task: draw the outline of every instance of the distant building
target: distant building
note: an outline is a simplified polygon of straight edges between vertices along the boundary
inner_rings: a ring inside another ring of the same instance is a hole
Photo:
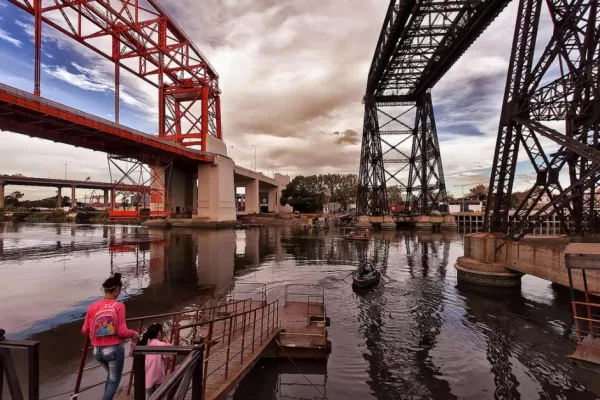
[[[483,203],[482,201],[467,199],[458,199],[449,201],[449,213],[470,212],[483,212]]]

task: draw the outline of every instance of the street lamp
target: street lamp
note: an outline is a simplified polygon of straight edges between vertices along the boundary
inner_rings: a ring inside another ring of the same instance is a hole
[[[67,165],[65,162],[64,166],[65,164],[64,176],[64,180],[68,179],[67,178]]]
[[[252,146],[254,152],[253,155],[254,166],[253,170],[256,171],[256,147],[255,145],[251,145],[251,148]]]

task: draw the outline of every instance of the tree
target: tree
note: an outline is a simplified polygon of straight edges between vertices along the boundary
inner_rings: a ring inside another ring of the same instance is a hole
[[[121,207],[122,205],[124,212],[125,210],[127,209],[125,208],[129,206],[129,202],[128,198],[124,197],[123,198],[121,202]]]
[[[511,207],[513,208],[517,208],[526,197],[530,194],[531,190],[525,190],[527,191],[519,192],[513,192],[511,196]]]
[[[315,180],[302,176],[296,176],[287,186],[282,192],[280,201],[281,205],[290,205],[296,210],[302,212],[314,212],[322,208],[322,194],[316,191]]]
[[[306,212],[310,212],[321,211],[324,204],[331,202],[339,203],[342,207],[347,208],[352,203],[356,201],[358,182],[357,176],[353,174],[325,174],[323,175],[297,176],[290,183],[282,192],[281,199],[281,205],[292,205],[297,211]]]
[[[24,197],[23,193],[19,191],[15,191],[6,196],[5,196],[4,200],[5,206],[9,206],[18,207],[20,204],[20,199]]]
[[[387,187],[388,200],[388,204],[391,205],[396,205],[401,204],[404,202],[402,194],[402,190],[400,186],[396,185],[392,186]]]
[[[474,198],[480,198],[480,196],[486,196],[487,194],[487,188],[486,186],[482,184],[478,184],[478,185],[470,189],[469,197]]]

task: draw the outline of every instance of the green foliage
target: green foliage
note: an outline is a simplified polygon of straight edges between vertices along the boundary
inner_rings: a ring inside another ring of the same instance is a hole
[[[326,174],[324,175],[298,176],[294,178],[282,192],[281,201],[282,205],[291,205],[296,211],[303,212],[320,212],[325,204],[331,202],[339,203],[345,208],[355,201],[356,197],[358,180],[356,175],[352,174],[343,175],[341,174]]]
[[[25,196],[24,195],[21,191],[16,191],[9,194],[9,195],[4,198],[5,207],[13,206],[14,207],[19,207],[21,204],[20,199]]]
[[[487,188],[484,184],[480,184],[470,189],[469,197],[474,198],[478,198],[481,196],[487,195]]]
[[[403,203],[404,199],[402,195],[402,190],[400,186],[396,185],[395,186],[391,186],[387,187],[388,203],[390,205],[398,205]]]

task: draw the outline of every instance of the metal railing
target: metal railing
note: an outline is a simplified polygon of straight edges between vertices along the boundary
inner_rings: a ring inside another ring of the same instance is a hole
[[[319,297],[323,300],[321,302],[324,306],[324,287],[321,285],[292,284],[286,284],[284,290],[284,306],[289,302],[288,297],[292,297],[294,299],[300,298],[300,300],[308,302],[310,296],[314,298]]]
[[[244,358],[254,353],[271,335],[279,330],[279,302],[277,300],[269,304],[235,315],[199,323],[195,323],[179,326],[175,338],[175,345],[179,345],[179,340],[182,331],[187,330],[207,333],[202,338],[205,344],[204,364],[203,368],[204,374],[202,387],[205,389],[210,378],[225,382],[229,377],[232,364],[244,367]],[[197,340],[194,335],[191,340]]]
[[[314,324],[322,324],[319,329],[320,333],[310,333],[291,331],[287,330],[280,335],[288,338],[299,337],[308,339],[313,346],[316,343],[324,346],[327,342],[327,328],[328,322],[325,301],[324,287],[321,285],[289,284],[284,287],[284,308],[293,303],[306,303],[306,326],[310,326]],[[291,322],[302,322],[300,321],[288,321]]]
[[[188,393],[191,385],[191,400],[201,400],[203,393],[202,387],[204,346],[204,343],[198,343],[191,347],[165,346],[166,347],[151,346],[140,346],[135,349],[133,355],[133,374],[135,377],[134,400],[146,400],[145,387],[145,359],[146,355],[174,356],[179,355],[185,355],[187,356],[179,366],[176,372],[170,375],[151,396],[149,400],[160,400],[164,399],[173,400],[188,399],[190,397]]]
[[[165,334],[170,334],[170,341],[173,342],[175,330],[178,323],[181,322],[183,316],[191,314],[194,322],[203,322],[213,318],[219,317],[230,314],[236,314],[252,309],[252,299],[240,300],[214,306],[210,306],[212,300],[208,301],[200,308],[185,310],[173,313],[168,313],[129,318],[126,321],[130,323],[134,322],[138,322],[137,332],[141,335],[147,322],[152,321],[169,319],[169,323],[163,327]],[[77,397],[78,394],[101,384],[101,383],[88,386],[82,389],[81,384],[84,372],[100,367],[100,364],[96,364],[86,367],[85,365],[88,358],[88,354],[91,349],[89,335],[84,338],[84,344],[72,397]],[[131,374],[129,380],[127,391],[128,396],[131,392],[131,388],[133,383],[133,374]],[[130,373],[126,371],[123,375]]]
[[[4,389],[3,384],[6,379],[9,394],[12,400],[22,400],[26,398],[30,400],[39,400],[39,342],[35,341],[17,340],[8,340],[4,338],[4,330],[0,330],[0,400],[2,399]],[[19,351],[27,351],[27,396],[28,397],[24,397],[23,391],[13,356],[12,351]]]
[[[267,296],[267,289],[266,284],[253,282],[243,282],[232,280],[227,285],[220,290],[216,297],[219,303],[230,301],[234,301],[237,295],[243,294],[245,297],[258,295],[263,303],[263,305],[267,304],[268,299]]]

